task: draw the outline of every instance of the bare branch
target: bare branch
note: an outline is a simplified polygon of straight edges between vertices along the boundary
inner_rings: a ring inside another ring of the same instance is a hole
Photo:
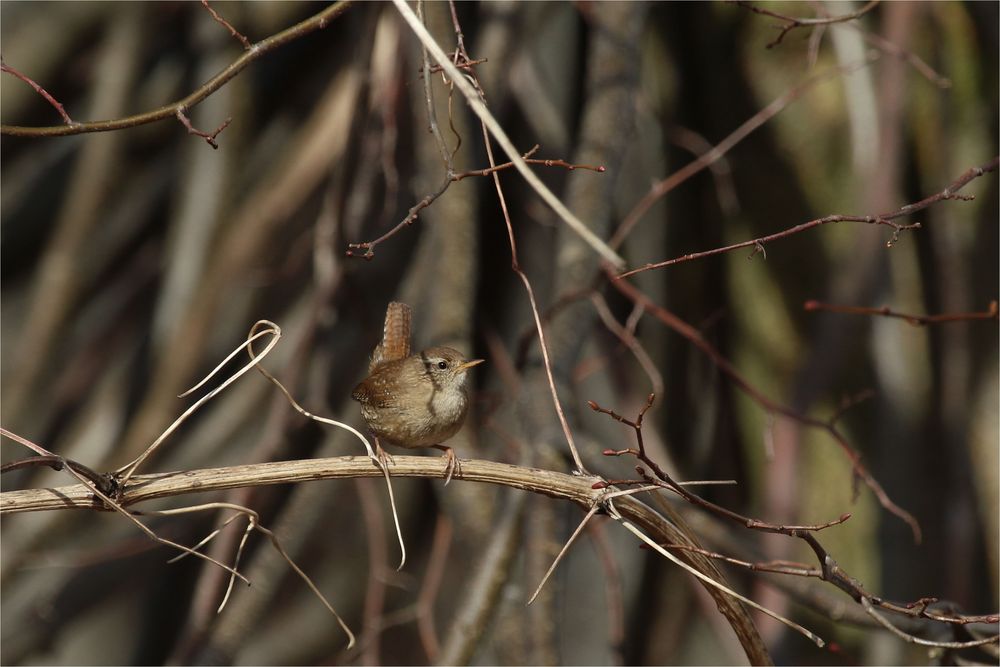
[[[899,318],[914,326],[923,326],[931,324],[981,320],[996,320],[1000,319],[997,300],[992,300],[986,311],[963,313],[949,313],[933,315],[915,315],[902,313],[891,310],[887,305],[879,308],[828,304],[814,300],[808,300],[802,305],[805,311],[824,311],[838,313],[881,316],[892,318]]]
[[[184,126],[190,134],[204,138],[209,145],[214,149],[218,149],[218,145],[215,139],[231,122],[232,118],[228,118],[218,127],[213,132],[209,133],[194,128],[190,121],[186,115],[183,108],[178,108],[175,115]]]
[[[60,115],[67,126],[72,126],[75,124],[63,107],[56,99],[41,86],[24,74],[7,64],[0,57],[0,71],[8,73],[25,82],[47,101],[50,105],[54,107]]]
[[[50,136],[63,136],[95,132],[103,132],[135,127],[176,116],[178,110],[189,110],[218,90],[250,64],[265,54],[281,46],[327,26],[330,21],[338,17],[352,4],[351,0],[340,0],[311,17],[277,34],[253,44],[242,56],[185,98],[150,111],[122,118],[87,122],[75,122],[71,125],[35,127],[0,125],[0,134],[11,136],[35,137]]]
[[[696,346],[712,360],[714,364],[742,390],[770,414],[779,414],[806,426],[822,430],[833,438],[849,458],[856,478],[862,480],[874,494],[884,508],[901,519],[909,525],[916,542],[921,542],[922,533],[919,523],[913,515],[895,503],[861,461],[861,455],[850,444],[832,422],[805,415],[788,406],[783,405],[769,398],[754,386],[713,346],[703,337],[699,331],[669,311],[661,307],[626,280],[613,280],[612,284],[629,299],[644,306],[648,312]],[[610,266],[605,269],[610,273]]]
[[[246,50],[250,50],[252,46],[248,38],[238,31],[209,5],[208,0],[201,0],[202,6],[206,8],[211,15],[213,19],[225,27],[230,33],[234,37],[238,39]]]
[[[649,191],[632,209],[622,221],[609,242],[610,247],[617,249],[635,226],[655,202],[696,174],[720,160],[736,145],[816,85],[835,76],[847,74],[867,66],[875,60],[873,56],[856,63],[832,68],[810,77],[791,88],[748,119],[715,146],[703,152],[698,158],[652,186]]]
[[[996,171],[1000,155],[981,166],[970,168],[943,190],[912,204],[905,205],[893,211],[875,215],[858,216],[842,215],[832,215],[810,221],[770,235],[710,250],[688,254],[668,260],[650,264],[618,274],[615,278],[620,279],[646,271],[726,253],[741,248],[762,246],[767,243],[794,235],[822,225],[841,222],[855,222],[874,225],[885,225],[894,229],[893,235],[886,244],[889,248],[896,242],[900,231],[916,229],[920,228],[920,223],[906,224],[896,223],[892,220],[920,211],[938,202],[946,200],[970,200],[975,197],[968,195],[960,195],[956,193],[971,181],[987,173]]]
[[[779,19],[785,24],[777,27],[780,32],[776,38],[765,47],[769,49],[780,44],[787,33],[794,29],[807,26],[820,26],[847,22],[859,18],[873,9],[879,4],[880,0],[871,0],[857,11],[842,15],[831,17],[795,17],[789,16],[756,6],[745,0],[729,0],[735,4],[756,13]]]
[[[418,38],[448,75],[465,97],[469,105],[501,147],[527,182],[566,224],[606,260],[617,266],[624,266],[624,260],[601,240],[560,201],[528,167],[505,132],[487,108],[471,84],[452,62],[418,19],[404,0],[392,0],[399,12]]]

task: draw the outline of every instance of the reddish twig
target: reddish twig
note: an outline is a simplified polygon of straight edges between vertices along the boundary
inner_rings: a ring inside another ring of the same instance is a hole
[[[483,64],[488,62],[488,58],[482,58],[460,62],[456,62],[454,63],[457,68],[467,70],[476,65]],[[432,65],[429,69],[430,73],[434,74],[442,72],[443,68],[439,65]],[[421,67],[419,71],[423,74],[423,68]]]
[[[228,118],[217,128],[212,133],[208,133],[195,129],[186,115],[183,108],[178,108],[175,115],[184,126],[190,134],[201,137],[214,149],[218,149],[218,145],[215,138],[232,122],[232,117]]]
[[[441,183],[435,191],[427,195],[410,209],[402,221],[381,236],[370,242],[349,243],[346,253],[346,257],[362,257],[370,261],[374,256],[375,247],[396,234],[403,228],[415,222],[421,210],[429,206],[448,189],[453,181],[454,172],[453,155],[449,150],[438,127],[436,109],[434,104],[430,77],[423,77],[424,100],[427,112],[428,128],[434,139],[442,158],[445,170]],[[423,71],[429,71],[430,61],[426,48],[422,48]],[[418,3],[417,8],[422,21],[422,4]],[[361,249],[364,253],[355,253]]]
[[[494,170],[491,174],[508,235],[511,257],[511,269],[518,275],[526,291],[536,327],[543,360],[543,364],[555,410],[578,474],[586,474],[586,469],[576,447],[572,431],[561,404],[552,370],[547,343],[533,288],[527,275],[520,266],[515,238],[506,199],[496,170],[497,166],[490,141],[490,131],[486,118],[481,118],[481,129],[485,148],[490,166]],[[457,41],[455,60],[460,56],[467,62],[471,60],[464,46],[464,37],[459,24],[454,2],[449,1],[450,8]],[[485,96],[474,70],[470,68],[468,78],[481,102],[485,105]],[[508,149],[508,156],[513,156]]]
[[[1000,622],[1000,613],[973,615],[951,615],[938,613],[928,609],[929,605],[941,602],[935,597],[925,597],[913,603],[895,603],[880,599],[876,599],[872,602],[880,607],[900,614],[956,625],[964,625],[975,623],[995,624]]]
[[[395,235],[404,228],[414,223],[418,218],[421,211],[431,205],[447,190],[451,183],[460,181],[466,178],[479,176],[484,177],[514,167],[514,162],[507,162],[487,168],[462,172],[455,172],[448,168],[444,180],[437,190],[427,195],[413,206],[409,210],[404,218],[386,233],[371,241],[365,242],[349,243],[346,255],[350,257],[361,257],[369,260],[373,258],[375,247]],[[605,167],[598,165],[571,164],[561,159],[535,159],[529,158],[540,148],[537,144],[522,156],[527,163],[551,167],[562,167],[572,171],[576,169],[585,169],[601,173],[605,172]]]
[[[802,305],[806,311],[824,311],[838,313],[865,315],[875,315],[902,319],[914,326],[922,326],[933,324],[979,320],[996,320],[1000,319],[997,300],[992,301],[986,311],[963,313],[951,313],[932,315],[914,315],[892,311],[887,305],[880,308],[828,304],[814,300],[808,300]]]
[[[612,284],[624,295],[635,303],[640,303],[647,311],[669,327],[687,339],[709,357],[721,372],[728,376],[741,390],[771,414],[779,414],[806,426],[824,431],[837,442],[850,461],[855,478],[862,480],[875,495],[884,508],[904,521],[911,527],[916,543],[921,541],[921,528],[915,517],[892,501],[879,482],[874,478],[861,461],[861,455],[849,443],[832,422],[802,414],[792,408],[772,400],[746,380],[732,364],[693,327],[657,304],[627,281],[613,279]],[[606,265],[605,270],[610,276],[613,269]]]
[[[238,31],[209,5],[208,0],[201,0],[202,7],[205,7],[214,19],[215,20],[229,30],[232,36],[238,39],[242,44],[246,50],[250,50],[252,47],[251,43],[248,38]]]
[[[529,164],[534,164],[549,167],[562,167],[570,171],[577,169],[584,169],[594,171],[600,173],[604,173],[607,169],[602,165],[595,165],[575,164],[569,163],[561,159],[534,159],[530,157],[539,150],[539,145],[537,144],[521,156]],[[472,176],[487,176],[493,173],[514,167],[514,162],[507,162],[491,167],[482,169],[456,173],[452,175],[452,181],[459,181]]]
[[[60,103],[41,86],[33,80],[16,69],[8,65],[0,57],[0,71],[8,73],[28,84],[52,106],[56,109],[67,126],[74,126],[74,122],[65,110],[62,104]]]
[[[569,163],[561,159],[527,159],[526,162],[530,164],[536,164],[549,167],[563,167],[570,171],[577,169],[584,169],[594,171],[600,173],[604,173],[607,169],[602,165],[596,165],[574,164]],[[500,168],[504,168],[501,164]]]
[[[778,19],[784,22],[784,25],[775,26],[780,31],[777,37],[765,47],[769,49],[780,44],[787,33],[797,28],[808,26],[817,26],[848,22],[859,18],[873,9],[878,5],[880,0],[871,0],[859,10],[847,14],[830,17],[794,17],[782,14],[756,6],[745,0],[731,0],[737,5],[756,13]]]
[[[404,227],[411,225],[417,220],[419,213],[430,205],[447,190],[451,183],[451,175],[447,174],[437,190],[427,195],[411,208],[401,222],[396,225],[384,234],[373,240],[368,242],[349,243],[346,257],[361,257],[370,261],[374,256],[374,250],[376,246],[392,237]],[[361,250],[365,251],[362,253],[354,252]]]
[[[493,173],[494,186],[497,192],[508,235],[511,253],[511,269],[517,274],[525,288],[535,322],[543,358],[543,364],[557,415],[578,473],[587,474],[586,469],[578,453],[573,435],[559,398],[551,366],[546,339],[533,288],[526,274],[522,269],[519,263],[516,243],[509,213],[498,175]],[[484,122],[481,127],[488,158],[491,165],[495,165],[492,149],[487,128]]]
[[[646,271],[726,253],[741,248],[750,247],[762,249],[765,243],[785,238],[818,226],[840,222],[855,222],[876,225],[885,225],[894,229],[893,235],[887,243],[887,247],[891,247],[898,239],[898,235],[900,231],[920,228],[920,223],[906,224],[896,223],[892,220],[920,211],[940,201],[949,200],[972,200],[975,196],[956,193],[971,181],[987,173],[996,171],[1000,160],[999,156],[981,166],[969,169],[941,191],[912,204],[905,205],[895,210],[881,214],[861,216],[833,215],[813,220],[770,235],[710,250],[685,255],[660,262],[647,264],[641,267],[618,274],[615,278],[617,280]]]
[[[952,85],[951,80],[936,71],[917,55],[875,33],[867,31],[859,23],[853,23],[849,26],[857,31],[863,40],[867,42],[883,53],[900,59],[908,63],[919,73],[934,85],[942,89],[949,89]],[[810,36],[807,62],[810,68],[814,66],[818,58],[819,43],[825,31],[826,25],[817,25]],[[814,3],[819,13],[826,17],[830,17],[822,4]]]
[[[968,641],[944,641],[924,639],[908,633],[900,629],[876,611],[874,601],[864,596],[860,602],[867,613],[881,625],[895,635],[907,642],[918,645],[941,648],[956,649],[964,649],[1000,643],[1000,637],[994,635]]]
[[[677,544],[663,544],[664,548],[679,550],[691,551],[713,559],[720,560],[756,572],[764,572],[797,576],[822,578],[822,571],[818,568],[810,567],[804,564],[789,561],[777,560],[762,562],[752,562],[730,557],[720,553],[689,545]]]
[[[768,532],[790,535],[800,532],[819,531],[843,523],[849,519],[851,515],[846,513],[836,519],[822,524],[810,525],[779,525],[748,517],[701,498],[675,481],[654,461],[646,453],[643,442],[642,425],[644,416],[654,402],[655,394],[651,393],[635,421],[630,420],[611,410],[603,408],[593,401],[587,401],[592,410],[607,415],[634,430],[638,448],[617,450],[607,449],[603,452],[605,456],[613,456],[630,455],[635,457],[653,471],[655,478],[649,476],[640,466],[637,470],[646,484],[654,484],[675,492],[689,502],[718,515],[741,524],[750,529]]]
[[[452,156],[445,143],[438,126],[435,106],[429,77],[423,77],[424,100],[427,112],[428,129],[434,138],[440,152],[445,169],[445,173],[440,184],[436,190],[426,196],[410,208],[403,220],[397,224],[384,234],[370,242],[349,243],[346,253],[346,257],[362,257],[370,261],[374,256],[374,251],[376,246],[395,235],[403,228],[414,223],[420,212],[429,206],[448,189],[453,181],[454,170]],[[425,48],[422,51],[423,70],[429,70],[429,57]],[[422,11],[422,5],[418,3],[418,11]],[[354,252],[363,249],[363,253]]]

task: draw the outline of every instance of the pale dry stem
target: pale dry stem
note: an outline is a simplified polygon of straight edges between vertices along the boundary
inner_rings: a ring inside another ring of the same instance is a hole
[[[357,430],[349,425],[332,419],[315,415],[308,411],[299,404],[281,382],[255,361],[256,369],[280,390],[295,410],[304,416],[317,422],[330,425],[346,430],[356,436],[364,445],[369,457],[382,472],[386,483],[391,510],[398,541],[401,551],[401,559],[397,571],[402,569],[406,560],[406,549],[402,534],[387,464],[375,452],[367,438]],[[280,327],[272,322],[265,320],[259,320],[251,329],[246,345],[252,358],[252,341],[256,336],[255,331],[259,325],[271,328],[264,331],[273,330],[275,336],[274,343],[280,336]]]
[[[258,513],[244,506],[225,502],[215,502],[173,509],[145,512],[151,515],[170,516],[210,510],[232,510],[238,513],[226,521],[223,527],[239,516],[246,516],[248,524],[238,549],[236,557],[237,564],[251,530],[256,530],[268,537],[272,545],[290,566],[303,580],[311,590],[334,617],[347,635],[349,640],[347,648],[352,648],[356,641],[353,633],[307,574],[297,566],[274,533],[260,524]],[[221,612],[229,598],[234,581],[231,577],[227,591],[217,611]],[[203,540],[201,544],[208,540]]]
[[[649,485],[633,489],[613,491],[606,494],[595,500],[587,514],[563,546],[551,565],[546,572],[535,591],[526,604],[530,605],[537,597],[555,569],[570,547],[592,518],[603,506],[604,501],[618,496],[631,495],[642,492],[655,490],[660,488],[654,485]]]
[[[184,397],[199,388],[218,372],[225,364],[245,347],[251,352],[251,360],[239,370],[228,378],[217,387],[195,402],[167,427],[155,441],[133,461],[118,469],[115,473],[122,476],[119,482],[120,488],[124,489],[128,481],[146,459],[150,457],[175,430],[195,412],[225,389],[254,366],[274,348],[280,336],[280,329],[275,325],[268,323],[271,328],[252,335],[249,339],[234,350],[204,378],[180,397]],[[252,341],[259,337],[270,334],[274,336],[258,357],[252,354]]]
[[[500,125],[493,116],[466,77],[453,63],[437,43],[404,0],[392,0],[398,11],[422,44],[430,53],[466,99],[469,105],[501,147],[529,185],[552,209],[562,220],[603,258],[616,266],[624,266],[624,260],[603,241],[599,238],[562,203],[529,167]]]

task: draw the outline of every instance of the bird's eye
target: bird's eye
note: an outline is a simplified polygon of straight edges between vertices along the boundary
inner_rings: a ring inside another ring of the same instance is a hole
[[[447,369],[448,365],[448,363],[447,362],[442,360],[437,363],[437,367],[442,370],[443,370]]]

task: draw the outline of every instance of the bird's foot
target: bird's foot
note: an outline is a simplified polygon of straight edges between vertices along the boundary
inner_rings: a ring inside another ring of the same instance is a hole
[[[445,486],[447,486],[456,471],[461,475],[462,473],[460,461],[452,448],[444,445],[434,445],[434,447],[444,451],[444,458],[446,459],[445,476]]]

